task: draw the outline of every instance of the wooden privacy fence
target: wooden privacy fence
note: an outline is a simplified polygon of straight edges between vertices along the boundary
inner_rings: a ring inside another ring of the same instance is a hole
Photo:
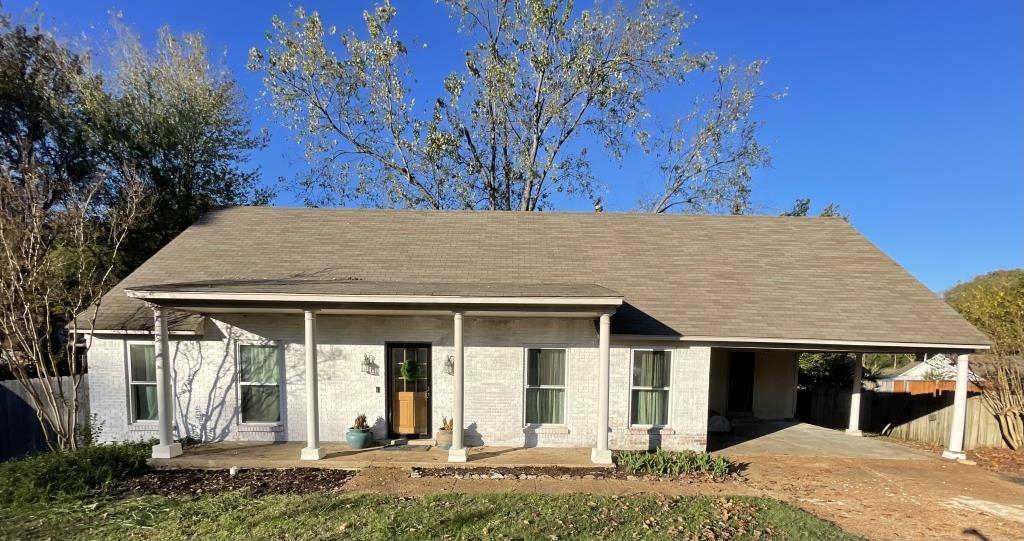
[[[861,428],[897,438],[943,445],[947,445],[951,425],[954,393],[950,391],[924,394],[912,394],[905,392],[885,392],[865,390],[861,394]],[[801,420],[823,426],[835,428],[847,428],[849,419],[850,393],[849,389],[820,388],[812,390],[799,390],[798,395],[798,416]],[[1006,447],[995,418],[986,408],[980,395],[972,394],[968,401],[964,448],[971,449],[978,447]]]
[[[883,390],[895,393],[906,393],[914,395],[923,394],[928,394],[937,395],[942,393],[954,391],[956,382],[951,380],[892,380],[886,383],[888,388],[883,387]],[[970,393],[980,393],[980,389],[974,382],[968,382],[968,389]]]
[[[876,414],[870,425],[872,430],[897,438],[943,445],[947,444],[953,417],[953,392],[943,392],[937,395],[921,394],[914,395],[903,393],[873,393],[873,410]],[[978,447],[1006,447],[1000,432],[997,420],[987,409],[980,394],[968,397],[964,445],[964,449],[972,449]]]

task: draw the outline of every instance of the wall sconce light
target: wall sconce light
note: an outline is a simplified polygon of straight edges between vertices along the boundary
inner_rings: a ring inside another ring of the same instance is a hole
[[[450,375],[454,375],[454,359],[453,355],[448,355],[444,362],[444,370],[446,374]]]
[[[372,375],[379,375],[379,368],[375,361],[375,359],[373,355],[366,354],[361,364],[362,370],[365,373]]]

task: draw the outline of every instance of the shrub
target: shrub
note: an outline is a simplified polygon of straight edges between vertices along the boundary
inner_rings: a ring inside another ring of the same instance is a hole
[[[77,498],[104,492],[113,485],[123,480],[140,475],[149,470],[146,461],[149,455],[149,445],[145,443],[125,443],[121,444],[88,446],[74,450],[45,453],[6,463],[0,464],[0,506],[68,498]]]
[[[676,476],[690,474],[703,474],[718,479],[722,478],[736,470],[735,465],[725,456],[713,456],[705,452],[698,453],[693,451],[673,452],[659,448],[654,451],[623,451],[618,454],[618,466],[631,473]]]

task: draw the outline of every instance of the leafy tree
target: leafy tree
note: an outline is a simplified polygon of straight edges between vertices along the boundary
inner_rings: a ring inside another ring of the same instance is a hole
[[[971,370],[981,378],[976,383],[980,385],[986,405],[997,419],[1004,439],[1012,449],[1024,449],[1024,269],[997,271],[977,277],[969,282],[956,285],[945,293],[945,300],[965,318],[988,336],[992,342],[991,350],[986,354],[976,356]]]
[[[854,356],[847,353],[802,353],[799,358],[798,385],[803,388],[810,389],[823,387],[840,388],[848,388],[852,385]]]
[[[122,29],[110,75],[104,78],[91,64],[88,52],[73,50],[43,28],[12,24],[8,16],[0,14],[0,282],[0,372],[10,372],[25,389],[52,447],[71,448],[79,445],[83,427],[78,425],[79,389],[84,368],[81,346],[89,347],[93,325],[102,293],[213,205],[255,201],[266,197],[255,189],[256,172],[241,165],[248,152],[261,146],[263,139],[252,136],[238,89],[226,71],[212,69],[200,35],[188,35],[179,40],[164,29],[153,52],[143,49],[135,36]]]
[[[154,48],[148,51],[141,44],[137,36],[124,27],[117,27],[118,39],[113,47],[113,69],[107,84],[109,90],[94,115],[105,144],[101,151],[116,172],[129,169],[138,175],[146,190],[143,204],[148,211],[129,233],[122,260],[123,272],[134,269],[214,206],[267,202],[271,194],[256,187],[260,171],[245,164],[249,153],[265,145],[264,138],[253,135],[243,97],[229,71],[212,63],[201,34],[187,34],[177,37],[166,27],[160,29]]]
[[[42,29],[12,25],[6,16],[0,18],[0,283],[0,364],[22,384],[52,447],[72,448],[79,444],[78,407],[82,373],[81,356],[76,354],[77,342],[69,337],[64,325],[71,321],[71,337],[75,335],[74,315],[82,313],[84,322],[94,320],[96,305],[92,304],[113,282],[115,262],[126,235],[139,213],[140,187],[126,167],[116,176],[98,156],[103,140],[96,131],[90,114],[102,93],[101,79],[91,73],[87,58],[72,53]]]
[[[792,208],[782,213],[781,216],[808,216],[811,208],[811,198],[803,198],[797,199]],[[833,202],[824,207],[819,215],[822,217],[836,217],[841,218],[846,221],[849,221],[849,216],[841,212],[838,204]]]
[[[354,199],[376,205],[442,209],[541,210],[555,193],[592,199],[596,190],[585,138],[598,140],[601,153],[618,160],[635,144],[644,149],[665,175],[664,192],[641,203],[651,211],[746,208],[751,170],[768,164],[767,150],[756,143],[757,123],[750,119],[763,63],[718,65],[714,53],[688,51],[681,36],[694,20],[669,2],[643,1],[632,11],[618,2],[609,9],[576,10],[571,1],[509,0],[490,2],[446,0],[462,32],[475,42],[465,53],[465,68],[443,79],[444,95],[419,101],[412,94],[408,49],[392,25],[398,11],[387,1],[364,13],[365,33],[325,26],[318,13],[297,8],[291,21],[274,16],[266,45],[250,51],[250,69],[261,71],[273,111],[303,146],[313,169],[292,184],[309,205],[328,205]],[[647,98],[660,90],[683,96],[689,75],[712,69],[718,92],[708,99],[698,99],[690,112],[666,130],[653,126]]]

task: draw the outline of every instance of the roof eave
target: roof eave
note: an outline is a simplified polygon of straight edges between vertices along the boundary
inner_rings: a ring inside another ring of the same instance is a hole
[[[545,306],[598,306],[613,309],[623,305],[623,296],[462,296],[456,295],[337,295],[290,293],[249,293],[206,291],[160,291],[140,289],[125,289],[128,297],[160,304],[171,304],[176,301],[293,303],[330,304],[334,303],[359,304],[403,304],[412,305],[421,304],[461,306],[472,305]]]

